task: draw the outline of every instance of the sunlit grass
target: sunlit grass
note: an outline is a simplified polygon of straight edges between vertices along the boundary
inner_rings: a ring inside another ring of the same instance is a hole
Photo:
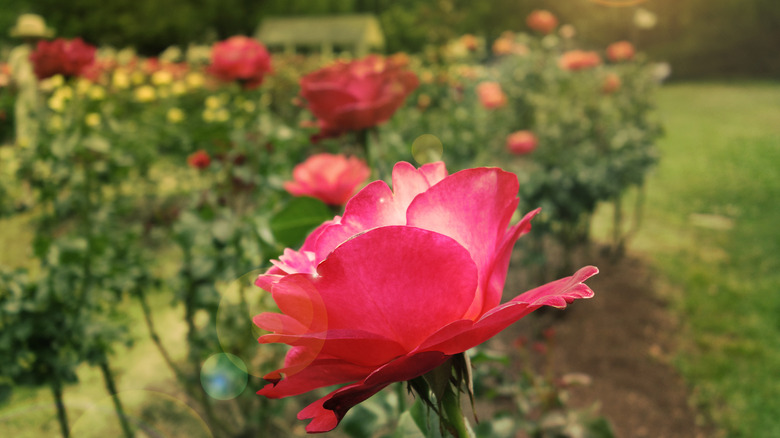
[[[702,84],[667,85],[659,93],[659,108],[667,133],[659,144],[663,159],[651,177],[647,187],[643,228],[632,242],[632,250],[649,255],[658,271],[669,281],[668,295],[684,326],[677,364],[693,388],[694,400],[728,436],[761,437],[780,436],[780,381],[777,377],[780,366],[780,294],[780,125],[780,84]],[[609,214],[609,208],[604,208],[596,221],[603,226]]]

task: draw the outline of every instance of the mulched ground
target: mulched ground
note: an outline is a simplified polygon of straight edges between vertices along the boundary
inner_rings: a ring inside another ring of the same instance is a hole
[[[645,437],[686,438],[712,436],[712,430],[699,424],[697,412],[688,404],[690,390],[669,362],[675,351],[675,335],[680,325],[673,319],[658,289],[660,282],[656,281],[645,263],[635,257],[627,256],[615,261],[603,254],[603,250],[592,248],[576,258],[585,261],[577,265],[593,264],[599,267],[601,273],[587,281],[596,294],[593,299],[577,301],[564,311],[551,310],[519,323],[509,336],[536,333],[548,326],[556,328],[552,349],[556,371],[560,375],[568,373],[584,373],[592,378],[592,385],[571,389],[571,406],[587,407],[598,401],[601,406],[601,414],[608,418],[617,437],[640,438]],[[508,278],[506,289],[510,290],[527,280],[515,275]]]

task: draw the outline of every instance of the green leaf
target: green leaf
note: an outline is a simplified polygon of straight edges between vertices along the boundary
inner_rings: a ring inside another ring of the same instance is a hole
[[[312,230],[325,221],[334,218],[331,210],[322,202],[313,198],[303,197],[299,197],[291,200],[284,208],[271,218],[270,223],[271,230],[277,242],[286,247],[296,247],[300,245],[308,234]]]

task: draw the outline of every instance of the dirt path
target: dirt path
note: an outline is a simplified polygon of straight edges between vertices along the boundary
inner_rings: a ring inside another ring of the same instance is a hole
[[[695,410],[688,405],[689,389],[669,362],[674,350],[674,336],[678,327],[654,288],[658,286],[646,265],[636,258],[626,257],[616,263],[605,257],[596,255],[585,258],[588,264],[594,264],[600,268],[601,273],[587,282],[597,295],[593,299],[577,301],[566,310],[545,312],[525,325],[519,324],[519,330],[528,330],[531,325],[536,331],[547,326],[555,327],[555,340],[553,344],[556,371],[560,374],[576,372],[588,374],[592,379],[592,385],[572,390],[572,406],[589,406],[598,401],[601,405],[601,411],[612,423],[616,436],[620,438],[686,438],[712,436],[710,432],[697,424]]]

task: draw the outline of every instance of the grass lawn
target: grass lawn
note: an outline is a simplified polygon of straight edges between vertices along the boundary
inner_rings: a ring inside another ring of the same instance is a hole
[[[667,134],[659,143],[663,159],[648,183],[643,228],[632,243],[632,250],[649,255],[668,287],[664,288],[683,324],[681,350],[676,363],[694,390],[694,400],[729,437],[780,437],[780,262],[780,83],[694,83],[666,85],[657,96],[659,109]]]

